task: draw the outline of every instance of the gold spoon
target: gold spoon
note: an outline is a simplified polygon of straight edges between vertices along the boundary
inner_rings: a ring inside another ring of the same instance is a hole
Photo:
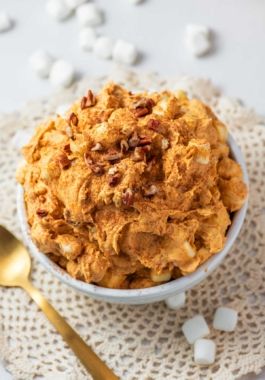
[[[20,287],[27,291],[30,296],[33,299],[56,329],[59,332],[87,370],[92,376],[94,380],[120,380],[93,351],[71,327],[64,319],[31,283],[28,278],[30,273],[31,265],[31,259],[24,245],[18,240],[8,231],[4,227],[0,226],[0,286],[16,287]]]

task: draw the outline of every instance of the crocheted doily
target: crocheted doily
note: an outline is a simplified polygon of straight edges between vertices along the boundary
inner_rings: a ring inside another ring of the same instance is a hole
[[[186,306],[178,311],[168,310],[163,302],[144,306],[131,306],[110,304],[93,300],[62,284],[38,263],[33,261],[32,281],[95,351],[124,380],[162,380],[236,379],[249,372],[258,373],[265,365],[265,232],[265,120],[242,105],[239,101],[225,97],[207,80],[185,77],[164,80],[153,74],[141,76],[119,70],[110,77],[134,90],[169,88],[173,90],[181,88],[187,91],[190,96],[199,98],[210,105],[227,125],[241,147],[246,158],[250,179],[250,204],[244,227],[232,250],[218,269],[200,285],[188,292]],[[90,378],[73,354],[37,307],[20,288],[0,288],[0,357],[15,379],[28,380],[37,378],[46,379],[82,380]],[[102,77],[97,79],[85,78],[69,89],[55,93],[48,98],[28,104],[24,109],[16,113],[0,116],[0,222],[20,237],[16,208],[15,170],[21,157],[13,142],[20,139],[19,135],[14,136],[19,130],[32,131],[40,121],[54,114],[58,105],[71,102],[91,88],[97,91],[108,78]],[[198,367],[193,363],[192,350],[180,330],[185,320],[198,313],[204,314],[211,327],[214,310],[221,305],[233,305],[239,312],[239,320],[235,333],[210,332],[217,345],[217,355],[215,364],[208,367]]]

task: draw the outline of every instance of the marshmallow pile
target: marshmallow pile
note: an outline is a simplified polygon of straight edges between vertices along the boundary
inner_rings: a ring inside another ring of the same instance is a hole
[[[206,338],[210,333],[210,330],[204,317],[198,314],[185,322],[182,326],[182,331],[186,339],[190,345],[193,345],[193,354],[195,363],[201,365],[209,365],[214,363],[216,352],[216,345],[214,341]],[[236,310],[228,307],[219,307],[214,314],[213,323],[213,328],[220,331],[231,332],[235,330],[238,318],[238,314]],[[186,297],[184,292],[168,297],[165,302],[168,308],[175,310],[182,308],[185,304]]]
[[[58,21],[62,21],[66,19],[75,12],[80,30],[78,39],[80,48],[85,51],[93,51],[98,58],[103,59],[112,59],[116,62],[127,65],[132,65],[137,61],[138,53],[136,47],[130,43],[120,39],[116,41],[107,36],[98,36],[94,28],[100,26],[104,21],[104,12],[94,3],[87,2],[87,0],[48,0],[46,4],[46,11],[52,18]],[[131,3],[138,4],[143,0],[130,0]]]
[[[201,365],[209,365],[214,363],[216,354],[216,345],[214,341],[210,339],[205,339],[210,333],[209,328],[203,316],[201,315],[195,315],[194,317],[188,320],[184,323],[182,327],[182,331],[189,344],[193,345],[193,349],[194,359],[195,363]],[[237,323],[238,315],[237,311],[227,307],[219,307],[216,311],[214,316],[213,323],[213,327],[217,330],[229,332],[234,331]]]
[[[29,61],[32,70],[41,78],[49,78],[50,82],[53,86],[58,87],[64,88],[69,87],[72,83],[76,74],[72,65],[66,61],[61,59],[55,60],[47,51],[43,50],[37,50],[30,56]]]

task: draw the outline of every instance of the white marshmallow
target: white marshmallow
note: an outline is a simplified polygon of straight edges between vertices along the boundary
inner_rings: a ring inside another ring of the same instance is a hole
[[[97,57],[104,59],[110,59],[112,56],[113,45],[114,45],[113,41],[111,38],[102,36],[102,37],[97,38],[94,45],[94,51]]]
[[[113,51],[113,59],[118,62],[120,63],[129,64],[129,65],[135,63],[136,59],[137,61],[138,53],[136,47],[132,44],[122,40],[118,40],[115,44]]]
[[[57,87],[68,87],[73,82],[74,78],[74,70],[73,66],[69,63],[63,60],[58,60],[52,65],[51,69],[50,74],[49,80],[50,79],[51,84]]]
[[[32,131],[18,130],[15,134],[11,140],[11,143],[14,148],[18,150],[20,150],[23,146],[27,144],[32,136],[33,132]]]
[[[213,364],[215,360],[216,350],[216,345],[214,341],[209,339],[199,339],[195,341],[194,346],[194,362],[200,365],[208,365]]]
[[[81,5],[87,2],[87,0],[66,0],[66,4],[67,4],[69,8],[74,9],[75,9]]]
[[[37,50],[31,55],[29,59],[29,63],[33,71],[40,77],[44,78],[48,77],[53,63],[53,59],[49,53],[43,50]]]
[[[13,23],[10,17],[6,12],[2,11],[0,11],[0,33],[3,32],[5,32],[11,29],[13,25]]]
[[[165,300],[165,302],[168,308],[175,310],[182,308],[185,304],[186,299],[186,295],[185,292],[184,292],[171,296]]]
[[[66,0],[48,0],[46,4],[46,10],[51,17],[58,21],[62,21],[69,17],[72,11],[72,9],[67,5]]]
[[[92,50],[94,47],[97,37],[96,31],[92,28],[90,27],[86,27],[82,29],[81,29],[79,33],[79,46],[80,46],[82,50]]]
[[[216,311],[214,316],[213,327],[218,330],[229,332],[233,331],[235,328],[237,323],[238,317],[238,313],[236,310],[226,307],[219,307]]]
[[[201,25],[190,24],[186,26],[185,39],[186,46],[189,52],[193,55],[198,57],[206,54],[211,48],[211,40],[210,29],[205,26]]]
[[[55,114],[62,116],[60,117],[65,117],[67,116],[67,112],[68,112],[71,106],[71,104],[69,103],[64,103],[66,104],[62,104],[57,107],[55,112],[57,113]]]
[[[84,4],[78,7],[76,11],[76,16],[77,14],[78,21],[81,27],[90,26],[96,26],[102,24],[103,20],[103,14],[101,10],[97,5],[93,3],[88,3],[90,4]]]
[[[198,339],[202,338],[208,335],[210,331],[209,330],[208,326],[203,316],[201,315],[197,315],[192,318],[188,320],[183,324],[182,329],[184,335],[189,343],[192,344]]]

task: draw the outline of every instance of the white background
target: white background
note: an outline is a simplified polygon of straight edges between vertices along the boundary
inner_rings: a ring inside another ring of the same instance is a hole
[[[98,29],[99,33],[116,38],[122,38],[136,44],[142,54],[142,58],[135,70],[156,71],[166,76],[184,74],[191,74],[211,78],[227,95],[241,98],[246,103],[265,115],[265,0],[146,0],[142,5],[134,6],[127,0],[97,0],[105,11],[106,23]],[[61,24],[49,18],[45,11],[45,0],[0,0],[0,9],[8,11],[15,21],[15,27],[11,32],[0,34],[0,112],[7,112],[15,110],[28,100],[49,94],[52,89],[48,81],[43,81],[35,77],[28,65],[28,57],[36,49],[45,48],[56,57],[64,58],[74,64],[79,74],[96,75],[110,73],[112,66],[111,62],[98,60],[92,53],[81,52],[77,43],[78,27],[76,17],[71,18]],[[185,49],[182,42],[184,29],[187,23],[201,23],[212,28],[215,34],[213,53],[204,58],[198,59],[192,58]],[[0,365],[0,380],[8,379],[3,373]],[[265,373],[258,378],[265,380]]]
[[[260,113],[265,114],[265,0],[147,0],[142,5],[134,6],[127,0],[94,0],[106,10],[106,22],[99,32],[116,38],[121,37],[136,44],[143,54],[143,60],[136,66],[136,70],[154,70],[166,75],[173,75],[184,73],[210,77],[228,95],[242,98],[247,104],[256,108]],[[45,11],[45,0],[0,0],[0,8],[9,11],[16,21],[16,26],[12,32],[0,35],[0,112],[10,111],[19,107],[27,100],[51,93],[51,87],[48,82],[39,80],[30,70],[28,64],[28,57],[35,49],[42,47],[48,50],[56,56],[64,58],[73,63],[79,72],[94,75],[107,73],[111,70],[112,62],[100,61],[93,54],[81,52],[77,43],[78,28],[77,21],[74,17],[62,23],[58,23],[48,17]],[[215,51],[207,57],[195,60],[185,51],[182,41],[184,27],[189,22],[200,23],[210,26],[215,32]]]

